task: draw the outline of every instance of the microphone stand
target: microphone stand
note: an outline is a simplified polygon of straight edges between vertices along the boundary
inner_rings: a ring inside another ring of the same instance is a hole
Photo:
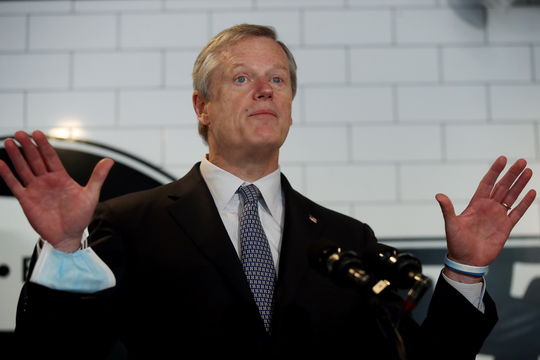
[[[397,360],[407,360],[407,355],[405,345],[399,329],[399,324],[402,316],[400,314],[395,320],[386,305],[377,295],[369,294],[368,297],[368,303],[370,307],[375,313],[375,319],[380,333],[392,347],[394,350],[394,358]]]

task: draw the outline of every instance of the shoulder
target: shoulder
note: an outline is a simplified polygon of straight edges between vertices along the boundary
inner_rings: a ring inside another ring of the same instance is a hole
[[[153,204],[158,204],[164,201],[174,188],[179,187],[178,180],[173,182],[145,190],[122,195],[102,202],[98,204],[98,208],[118,208],[124,210],[137,206]]]
[[[131,193],[117,197],[101,202],[97,207],[94,217],[101,217],[106,215],[108,217],[124,217],[128,215],[132,218],[138,215],[145,215],[161,209],[165,209],[185,193],[206,186],[199,172],[198,163],[186,175],[178,180],[146,190]]]

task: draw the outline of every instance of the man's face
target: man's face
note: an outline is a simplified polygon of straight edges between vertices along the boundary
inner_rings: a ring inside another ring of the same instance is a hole
[[[240,41],[232,46],[225,49],[220,55],[220,63],[213,72],[211,83],[212,98],[205,103],[198,115],[199,120],[208,126],[208,141],[210,148],[210,156],[215,155],[221,157],[241,155],[251,155],[255,152],[277,155],[279,148],[284,142],[291,124],[292,89],[287,56],[279,44],[272,39],[261,37],[252,37]]]

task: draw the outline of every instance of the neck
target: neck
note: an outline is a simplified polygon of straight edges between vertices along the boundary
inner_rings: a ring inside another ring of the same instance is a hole
[[[275,171],[278,167],[278,152],[271,156],[264,156],[260,154],[252,154],[249,156],[242,156],[234,157],[229,154],[222,156],[218,154],[210,152],[208,156],[208,160],[215,165],[247,182],[253,182]]]

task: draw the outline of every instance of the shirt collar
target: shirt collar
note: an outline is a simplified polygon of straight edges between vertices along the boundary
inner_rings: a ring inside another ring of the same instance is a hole
[[[234,197],[237,190],[241,185],[245,185],[249,183],[226,171],[213,164],[204,155],[200,166],[201,174],[209,189],[219,211],[224,210]],[[257,186],[260,191],[265,204],[268,210],[273,217],[277,217],[281,215],[283,206],[281,188],[281,184],[280,169],[278,169],[252,183]]]

